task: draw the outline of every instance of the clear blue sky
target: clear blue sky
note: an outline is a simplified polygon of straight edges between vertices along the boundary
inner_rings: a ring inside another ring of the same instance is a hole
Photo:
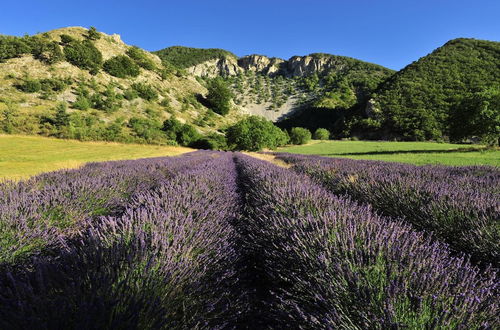
[[[175,45],[208,48],[224,48],[240,56],[256,53],[284,58],[316,52],[321,52],[348,56],[383,65],[393,69],[399,69],[427,54],[450,39],[464,37],[500,41],[500,0],[422,0],[418,1],[334,0],[251,0],[247,1],[231,0],[177,0],[173,1],[131,0],[114,1],[78,0],[15,1],[1,0],[0,11],[0,34],[19,35],[37,33],[68,26],[95,26],[100,32],[120,34],[125,42],[152,51]]]

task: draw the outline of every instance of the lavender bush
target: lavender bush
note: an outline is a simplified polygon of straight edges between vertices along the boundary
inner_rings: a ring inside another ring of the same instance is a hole
[[[233,269],[235,254],[231,245],[233,233],[231,219],[235,218],[239,207],[234,163],[229,155],[213,158],[204,154],[203,161],[195,164],[185,159],[171,160],[184,167],[184,171],[173,177],[160,179],[153,188],[135,193],[122,215],[101,217],[96,221],[88,223],[84,230],[67,242],[67,248],[55,259],[43,258],[34,263],[33,270],[21,273],[3,273],[0,282],[0,328],[37,328],[41,329],[68,328],[135,328],[146,329],[169,328],[222,327],[229,319],[227,312],[231,302],[229,286],[235,273]],[[170,165],[166,161],[161,167],[164,171]]]
[[[450,245],[456,251],[471,254],[475,261],[490,263],[497,267],[500,265],[500,170],[492,167],[469,167],[419,166],[371,161],[366,161],[286,154],[278,154],[279,158],[294,165],[293,169],[301,173],[306,173],[325,186],[335,194],[346,194],[357,200],[371,204],[377,210],[386,215],[404,218],[417,229],[431,232],[434,236]]]
[[[7,263],[11,264],[22,259],[39,254],[54,246],[63,247],[66,239],[84,229],[84,224],[102,215],[116,215],[123,211],[129,199],[136,192],[154,188],[160,181],[175,175],[192,164],[202,161],[203,156],[195,154],[177,158],[156,158],[134,161],[126,161],[95,163],[88,164],[81,169],[55,172],[41,175],[24,182],[0,184],[0,266]]]
[[[453,257],[446,245],[435,242],[398,219],[379,216],[366,204],[359,204],[346,197],[337,197],[304,175],[239,154],[215,152],[195,152],[180,157],[90,164],[79,170],[53,172],[21,183],[0,185],[0,329],[135,329],[344,328],[498,328],[498,277],[495,269],[474,267],[465,257]],[[492,175],[475,171],[473,175],[488,181]],[[456,172],[457,180],[467,174]],[[484,193],[493,191],[483,187]]]
[[[492,328],[499,325],[497,315],[499,304],[496,272],[489,269],[482,272],[463,258],[452,257],[444,245],[432,242],[399,221],[380,217],[367,206],[358,205],[346,198],[335,197],[305,178],[289,171],[255,159],[241,156],[237,158],[240,175],[246,195],[248,226],[247,244],[259,256],[255,268],[260,290],[259,296],[267,299],[263,307],[270,320],[279,320],[281,328],[444,328]]]

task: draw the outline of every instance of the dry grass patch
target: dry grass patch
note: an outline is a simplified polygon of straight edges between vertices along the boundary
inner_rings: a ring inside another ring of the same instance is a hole
[[[265,161],[270,162],[278,166],[285,168],[289,168],[292,166],[291,165],[279,159],[276,159],[275,155],[253,152],[242,152],[245,154],[249,156],[257,158]]]
[[[37,136],[5,135],[0,135],[0,180],[21,180],[40,173],[62,169],[78,168],[89,162],[145,158],[151,157],[174,156],[195,150],[190,148],[169,146],[163,146],[132,144],[125,144],[110,142],[85,142],[41,137]]]

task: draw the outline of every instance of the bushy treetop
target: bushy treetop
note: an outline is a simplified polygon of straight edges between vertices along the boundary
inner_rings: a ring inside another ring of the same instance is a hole
[[[228,145],[230,149],[256,151],[261,150],[264,148],[274,149],[279,146],[285,145],[288,141],[288,136],[271,122],[261,117],[255,116],[251,116],[240,121],[234,125],[228,128],[226,135]]]

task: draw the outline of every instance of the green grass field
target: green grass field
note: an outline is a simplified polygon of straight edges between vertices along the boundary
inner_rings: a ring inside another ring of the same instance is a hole
[[[23,179],[44,172],[67,168],[77,168],[88,162],[142,158],[162,156],[172,156],[194,150],[189,148],[179,147],[127,144],[123,144],[107,142],[84,142],[32,136],[0,135],[0,181],[7,179],[12,180]]]
[[[481,150],[481,147],[455,144],[424,142],[397,142],[375,141],[313,141],[307,145],[295,146],[281,148],[277,151],[304,154],[312,154],[331,157],[340,157],[357,159],[380,160],[384,161],[410,163],[418,165],[431,164],[437,164],[461,166],[476,165],[487,165],[500,166],[500,149],[488,149]]]

